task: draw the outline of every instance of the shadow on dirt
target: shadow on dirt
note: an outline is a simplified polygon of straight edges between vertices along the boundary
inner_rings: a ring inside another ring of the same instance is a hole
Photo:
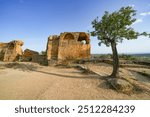
[[[29,71],[27,72],[31,71],[34,71],[38,69],[36,68],[40,68],[38,66],[28,63],[22,63],[12,62],[14,63],[9,63],[1,64],[0,66],[4,68],[8,68],[17,69],[23,71]]]

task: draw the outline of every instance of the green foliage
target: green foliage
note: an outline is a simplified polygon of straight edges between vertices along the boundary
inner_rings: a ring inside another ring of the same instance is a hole
[[[92,55],[94,59],[112,59],[112,55],[110,54],[94,54],[96,55]]]
[[[138,56],[140,57],[134,56],[134,58],[138,61],[142,62],[146,62],[150,63],[150,57]]]
[[[124,38],[125,39],[129,40],[131,39],[135,39],[139,38],[137,37],[143,35],[146,36],[150,35],[145,32],[141,33],[134,31],[134,30],[131,26],[136,20],[134,16],[136,15],[136,11],[131,7],[129,6],[127,7],[123,7],[118,11],[116,11],[112,13],[110,13],[106,11],[105,12],[100,22],[98,16],[92,23],[92,25],[94,29],[95,30],[91,32],[92,37],[93,36],[97,36],[98,38],[99,41],[100,39],[99,45],[103,44],[102,43],[106,45],[106,46],[110,46],[111,43],[115,43],[122,42]]]
[[[121,54],[120,56],[119,54],[119,58],[126,60],[135,60],[135,57],[131,55]]]
[[[111,54],[101,54],[99,55],[94,55],[92,56],[96,59],[112,59],[113,58]],[[119,59],[128,60],[135,60],[136,58],[134,56],[125,54],[120,54],[119,57]]]
[[[128,6],[129,7],[123,7],[118,11],[116,11],[112,13],[110,13],[106,11],[105,12],[100,22],[98,16],[92,23],[92,25],[94,29],[95,30],[91,32],[92,37],[93,36],[97,36],[98,40],[100,40],[99,45],[103,44],[102,43],[109,47],[110,46],[111,46],[113,54],[113,71],[111,75],[111,77],[119,77],[119,59],[117,49],[116,47],[117,43],[121,43],[124,39],[130,40],[133,39],[137,39],[139,35],[140,37],[141,35],[145,36],[149,36],[150,35],[145,32],[141,33],[134,31],[135,30],[131,27],[132,25],[136,20],[135,18],[136,12],[132,7]],[[127,59],[129,59],[128,57]]]
[[[41,51],[40,55],[46,55],[46,51]]]

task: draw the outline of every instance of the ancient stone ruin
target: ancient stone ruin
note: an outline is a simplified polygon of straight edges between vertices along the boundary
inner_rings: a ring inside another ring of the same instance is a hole
[[[82,32],[63,32],[65,33],[61,33],[58,37],[57,35],[52,35],[48,37],[47,50],[46,49],[47,56],[47,60],[57,60],[74,59],[89,59],[90,57],[90,38],[88,33]]]
[[[23,45],[23,42],[19,40],[16,40],[12,41],[8,43],[0,43],[0,60],[3,61],[9,61],[7,62],[18,61],[19,60],[21,55],[23,54],[21,46]]]
[[[23,42],[18,40],[15,40],[8,43],[0,43],[0,61],[5,61],[9,62],[16,61],[30,62],[34,62],[46,65],[48,61],[53,60],[63,60],[86,59],[90,59],[90,38],[88,33],[82,32],[63,32],[65,33],[61,33],[58,37],[58,35],[52,35],[48,37],[47,47],[46,51],[46,55],[40,54],[38,52],[28,49],[26,49],[23,53],[21,47],[23,44]]]
[[[38,56],[40,54],[37,52],[29,49],[25,49],[23,53],[22,60],[27,62],[31,61],[29,62],[33,61],[34,56]]]
[[[45,55],[41,55],[37,52],[29,49],[25,49],[22,56],[22,61],[25,62],[31,62],[38,63],[43,65],[47,65],[46,55],[45,57]]]

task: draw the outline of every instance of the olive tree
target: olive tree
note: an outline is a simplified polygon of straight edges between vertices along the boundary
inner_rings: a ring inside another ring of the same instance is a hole
[[[119,59],[117,49],[117,44],[120,43],[125,39],[129,40],[133,39],[137,39],[138,37],[142,35],[146,36],[149,35],[145,32],[140,33],[135,31],[132,27],[132,24],[134,24],[136,20],[135,15],[136,15],[136,11],[131,7],[130,6],[126,7],[122,7],[119,11],[117,11],[110,13],[107,11],[106,10],[100,21],[98,17],[92,21],[92,25],[94,29],[95,30],[90,32],[92,36],[97,36],[98,40],[100,41],[99,44],[100,46],[102,43],[105,44],[108,48],[110,45],[112,49],[113,59],[113,71],[111,75],[111,77],[119,77]]]

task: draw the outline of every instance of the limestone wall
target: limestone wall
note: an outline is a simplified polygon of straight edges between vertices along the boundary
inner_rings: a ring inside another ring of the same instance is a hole
[[[8,43],[0,43],[0,60],[3,61],[7,61],[12,62],[10,61],[15,61],[19,60],[19,56],[23,55],[22,54],[22,50],[21,46],[23,45],[23,42],[19,40],[15,40],[13,41],[12,41]]]
[[[46,51],[47,55],[47,60],[53,59],[57,59],[58,57],[58,53],[59,41],[59,37],[56,35],[51,35],[53,36],[49,36],[48,39],[47,47]]]
[[[66,33],[61,33],[60,36],[51,36],[48,38],[47,49],[47,58],[48,60],[55,59],[61,60],[66,59],[89,59],[90,57],[90,41],[89,34],[88,34],[84,32],[64,32]]]
[[[9,43],[0,43],[0,61],[3,61],[4,57],[5,49],[7,48],[7,44]]]
[[[89,44],[87,45],[69,45],[66,47],[67,46],[63,46],[59,47],[60,51],[59,52],[58,59],[62,60],[67,59],[89,59],[90,57],[90,45]]]
[[[48,65],[47,60],[45,55],[33,55],[32,58],[32,62],[38,63],[42,65],[47,65],[47,63]]]
[[[29,61],[33,61],[33,57],[36,56],[40,55],[39,54],[38,52],[28,49],[25,49],[22,57],[22,61],[29,62]]]
[[[89,35],[87,33],[81,32],[65,32],[67,33],[62,33],[60,36],[60,43],[58,55],[58,59],[86,59],[90,58],[90,42]]]
[[[0,52],[4,50],[5,49],[6,49],[8,43],[0,43]]]
[[[47,62],[46,55],[39,55],[39,53],[35,51],[29,49],[25,49],[25,50],[22,57],[22,61],[25,62],[31,62],[38,63],[42,65],[47,65]]]

